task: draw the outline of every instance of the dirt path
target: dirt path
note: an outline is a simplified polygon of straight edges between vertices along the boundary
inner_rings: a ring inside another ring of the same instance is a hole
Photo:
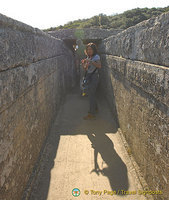
[[[97,199],[112,200],[119,200],[123,199],[130,200],[146,200],[145,196],[137,193],[143,190],[134,167],[121,139],[120,134],[117,129],[111,113],[104,99],[100,98],[98,103],[99,109],[96,120],[89,121],[82,118],[87,114],[88,108],[88,97],[80,97],[78,89],[67,95],[65,103],[61,108],[53,126],[42,155],[39,167],[39,172],[34,183],[31,195],[29,199],[32,200],[71,200],[75,199],[84,200],[93,200]],[[80,195],[77,197],[72,196],[72,190],[77,187],[80,191]],[[130,194],[126,195],[124,191],[132,192]],[[120,193],[117,196],[115,191]]]

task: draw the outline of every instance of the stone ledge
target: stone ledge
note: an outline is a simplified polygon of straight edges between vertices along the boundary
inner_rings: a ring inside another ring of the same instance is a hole
[[[103,65],[104,65],[112,70],[114,70],[119,73],[119,75],[123,76],[128,80],[138,87],[140,88],[147,93],[151,94],[153,96],[161,102],[165,104],[167,106],[169,106],[169,101],[168,103],[169,95],[168,83],[169,75],[169,70],[168,68],[164,66],[160,66],[142,62],[138,61],[134,61],[127,59],[115,56],[109,55],[102,55]]]
[[[110,54],[116,56],[120,56],[133,60],[137,60],[149,63],[166,66],[169,67],[169,53],[168,55],[169,49],[169,12],[167,12],[155,18],[152,18],[148,20],[142,22],[119,33],[118,34],[105,39],[100,46],[99,50],[101,53]]]
[[[68,52],[69,51],[61,40],[53,37],[46,33],[38,29],[35,29],[27,25],[7,17],[3,15],[0,15],[0,30],[1,28],[0,35],[0,71],[3,71],[20,65],[22,66],[27,65],[33,62],[36,62],[40,60],[56,56],[63,54],[67,54]]]
[[[87,40],[87,39],[94,40],[99,40],[104,39],[112,35],[115,35],[122,31],[122,29],[108,29],[90,28],[86,28],[82,29],[62,29],[55,31],[49,31],[48,33],[53,36],[60,39],[65,40],[69,39],[74,40],[78,39]]]

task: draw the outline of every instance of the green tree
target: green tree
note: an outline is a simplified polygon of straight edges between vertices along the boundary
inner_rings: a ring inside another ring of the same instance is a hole
[[[125,29],[131,26],[133,26],[139,23],[152,17],[155,17],[161,14],[161,13],[168,12],[169,10],[169,5],[168,7],[162,8],[150,8],[152,9],[146,8],[137,8],[130,10],[123,12],[125,13],[119,14],[115,14],[108,16],[102,13],[98,15],[92,17],[88,19],[80,19],[73,21],[71,21],[66,24],[62,26],[61,25],[57,27],[52,27],[48,29],[44,30],[45,31],[52,31],[62,29],[67,29],[78,28],[76,29],[83,28],[104,28],[108,29],[112,28],[119,29]]]

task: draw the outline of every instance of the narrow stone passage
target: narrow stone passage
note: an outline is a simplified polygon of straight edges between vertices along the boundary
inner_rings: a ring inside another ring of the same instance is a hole
[[[89,121],[82,118],[88,113],[88,97],[81,97],[77,88],[67,95],[67,96],[65,102],[61,108],[52,128],[41,157],[38,174],[32,188],[32,190],[29,200],[71,200],[76,198],[80,200],[89,200],[102,199],[106,200],[110,199],[117,200],[123,199],[130,200],[143,200],[147,198],[143,195],[138,192],[143,190],[136,172],[122,141],[114,120],[106,102],[102,96],[98,98],[99,111],[96,120]],[[72,196],[72,190],[77,187],[80,191],[80,195],[77,197]],[[124,191],[132,193],[127,195]],[[116,191],[118,195],[111,191]]]

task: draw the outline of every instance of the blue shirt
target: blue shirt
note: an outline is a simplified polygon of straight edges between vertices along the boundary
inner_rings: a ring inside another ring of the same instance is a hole
[[[97,54],[95,55],[91,58],[89,59],[92,61],[96,62],[100,60],[100,56]],[[96,67],[93,65],[89,65],[88,68],[87,73],[92,73],[95,69]],[[98,70],[97,69],[94,73],[96,72],[97,74]]]

